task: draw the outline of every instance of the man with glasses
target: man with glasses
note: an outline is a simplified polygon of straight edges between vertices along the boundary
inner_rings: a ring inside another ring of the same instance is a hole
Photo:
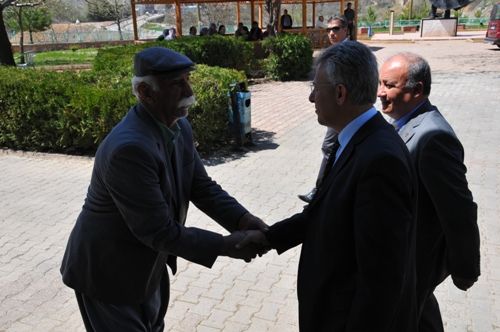
[[[376,99],[378,81],[377,60],[369,48],[357,42],[348,41],[328,48],[319,58],[314,80],[314,89],[308,98],[315,106],[318,122],[339,132],[324,177],[314,201],[301,212],[272,225],[267,232],[252,231],[238,246],[252,243],[273,247],[280,254],[302,243],[298,272],[297,291],[299,306],[299,331],[325,331],[334,332],[357,331],[416,332],[415,247],[417,189],[416,177],[408,150],[394,129],[373,106]]]
[[[333,128],[328,127],[322,146],[323,158],[320,168],[315,187],[311,191],[306,194],[297,195],[300,199],[307,203],[311,202],[317,190],[317,187],[323,176],[326,164],[332,148],[333,143],[337,137],[337,133]],[[336,45],[347,40],[348,33],[347,24],[347,20],[342,16],[336,16],[328,21],[328,28],[327,26],[328,37],[331,45]]]

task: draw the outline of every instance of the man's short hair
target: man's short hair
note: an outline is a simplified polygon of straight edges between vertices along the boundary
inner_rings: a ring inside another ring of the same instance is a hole
[[[423,88],[423,93],[426,97],[430,95],[432,79],[431,76],[431,70],[429,65],[427,61],[422,57],[416,54],[408,52],[401,52],[388,59],[390,60],[396,57],[403,57],[407,62],[408,67],[407,70],[407,81],[405,85],[406,88],[414,88],[418,82],[422,82]]]
[[[372,51],[366,46],[360,43],[353,41],[344,41],[328,48],[322,53],[317,61],[317,67],[322,66],[325,68],[328,79],[332,85],[343,84],[347,90],[347,99],[354,105],[374,104],[377,96],[378,82],[378,74],[377,61]]]
[[[348,26],[348,22],[345,16],[341,15],[343,16],[335,16],[328,21],[328,24],[332,23],[334,21],[339,21],[341,24],[341,28],[346,28]]]

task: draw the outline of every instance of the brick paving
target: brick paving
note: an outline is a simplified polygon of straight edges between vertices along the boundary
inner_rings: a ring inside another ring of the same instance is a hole
[[[3,150],[0,154],[0,331],[84,331],[72,291],[62,284],[58,270],[67,238],[83,202],[91,174],[92,158],[48,154],[26,153]],[[447,331],[481,332],[500,331],[500,227],[499,219],[500,165],[500,116],[498,105],[500,101],[500,53],[489,45],[464,41],[396,43],[370,42],[380,60],[395,52],[404,50],[420,53],[429,59],[434,75],[431,98],[453,125],[465,148],[469,182],[479,209],[479,226],[481,231],[482,275],[478,283],[468,292],[461,292],[447,280],[437,291]],[[252,122],[258,146],[250,152],[206,161],[209,174],[253,212],[271,224],[301,210],[303,205],[296,195],[307,191],[313,185],[321,159],[320,146],[325,129],[317,124],[312,104],[307,101],[309,92],[308,82],[273,82],[252,86]],[[210,331],[297,331],[296,276],[300,247],[279,256],[273,251],[249,264],[221,257],[210,270],[180,259],[178,275],[171,278],[171,298],[166,320],[167,330],[177,332]],[[192,206],[186,224],[222,232],[221,228]]]

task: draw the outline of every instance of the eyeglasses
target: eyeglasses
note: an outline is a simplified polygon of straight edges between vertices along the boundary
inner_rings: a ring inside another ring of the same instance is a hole
[[[322,86],[332,86],[332,84],[330,83],[319,83],[311,82],[310,85],[311,94],[317,87]]]
[[[336,27],[330,27],[326,28],[326,31],[329,33],[333,31],[333,32],[337,32],[341,30],[343,28],[339,26],[334,26]]]

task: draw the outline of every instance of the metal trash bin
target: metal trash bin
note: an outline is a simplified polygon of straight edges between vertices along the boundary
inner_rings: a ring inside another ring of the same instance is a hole
[[[228,112],[229,128],[235,139],[238,146],[244,146],[242,145],[252,144],[251,131],[251,93],[247,90],[244,82],[234,83],[230,85],[229,98]]]

